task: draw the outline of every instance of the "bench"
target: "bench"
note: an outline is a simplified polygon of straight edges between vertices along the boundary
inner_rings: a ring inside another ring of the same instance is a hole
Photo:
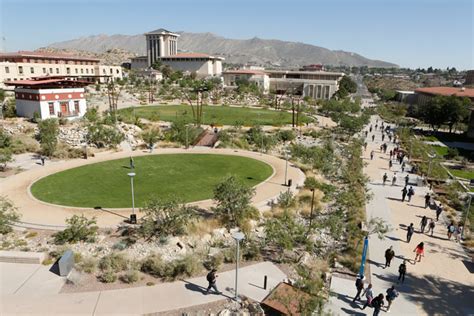
[[[41,264],[45,258],[45,253],[33,252],[11,251],[0,251],[0,262],[10,263],[14,263],[37,264]]]

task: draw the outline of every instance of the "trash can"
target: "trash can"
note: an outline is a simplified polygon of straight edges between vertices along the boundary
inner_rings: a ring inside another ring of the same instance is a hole
[[[131,214],[130,217],[130,224],[135,224],[137,223],[137,219],[136,214]]]
[[[288,182],[288,187],[291,187],[292,185],[292,179],[289,179]]]

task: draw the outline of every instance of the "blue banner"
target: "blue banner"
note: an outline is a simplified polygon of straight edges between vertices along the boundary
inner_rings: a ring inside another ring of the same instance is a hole
[[[364,240],[364,244],[362,256],[360,268],[359,273],[359,275],[362,277],[360,278],[364,278],[364,274],[366,258],[368,249],[368,236],[366,236]]]

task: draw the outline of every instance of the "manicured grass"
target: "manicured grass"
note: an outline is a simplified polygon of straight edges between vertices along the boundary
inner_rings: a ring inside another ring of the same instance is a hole
[[[438,156],[443,157],[448,153],[448,147],[438,146],[430,146],[436,153]]]
[[[470,180],[470,179],[474,179],[474,170],[465,170],[453,169],[449,169],[449,170],[454,176]]]
[[[269,177],[273,171],[271,167],[265,163],[254,159],[237,156],[205,154],[166,154],[162,155],[135,157],[135,171],[136,175],[134,179],[135,199],[136,206],[143,206],[145,201],[152,196],[167,198],[171,196],[180,198],[185,202],[195,201],[212,198],[215,185],[221,181],[226,175],[235,175],[248,186],[254,186]],[[127,173],[132,172],[129,168],[129,159],[118,159],[89,165],[71,169],[47,176],[33,184],[31,191],[36,198],[49,203],[71,206],[82,207],[125,208],[131,207],[131,190],[130,179]]]
[[[278,126],[292,123],[292,114],[288,112],[263,109],[256,109],[239,107],[219,106],[203,106],[203,120],[204,124],[224,125],[234,125],[238,120],[243,126],[260,125],[269,125]],[[184,120],[188,122],[194,122],[192,112],[191,106],[187,105],[161,105],[157,106],[144,106],[119,110],[119,113],[126,118],[131,117],[134,110],[136,116],[146,119],[155,118],[165,121],[169,121]],[[311,119],[301,114],[301,122],[307,122]]]

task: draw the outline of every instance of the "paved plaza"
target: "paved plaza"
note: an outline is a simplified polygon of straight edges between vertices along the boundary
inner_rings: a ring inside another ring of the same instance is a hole
[[[386,291],[390,286],[395,285],[401,294],[392,304],[391,313],[398,315],[474,315],[474,276],[473,263],[464,251],[461,245],[453,240],[447,240],[447,219],[442,215],[436,224],[433,237],[419,231],[421,217],[436,218],[434,209],[424,208],[424,197],[429,188],[414,186],[415,195],[410,202],[401,202],[401,193],[407,173],[402,173],[400,165],[396,163],[388,171],[389,151],[394,148],[394,144],[384,140],[389,146],[385,155],[379,149],[382,143],[380,130],[369,134],[367,139],[368,145],[363,157],[367,164],[364,171],[370,178],[369,189],[373,195],[366,208],[367,218],[380,217],[392,228],[383,241],[374,236],[370,238],[367,268],[370,272],[370,277],[365,283],[372,282],[375,296]],[[357,304],[351,303],[356,292],[354,278],[349,279],[334,277],[331,286],[332,295],[328,307],[337,315],[351,314],[356,315],[372,314],[373,310],[368,308],[363,311],[361,309],[365,299]],[[406,281],[402,284],[397,284],[398,267],[405,258],[410,260],[407,266]],[[414,263],[414,249],[418,243],[425,242],[425,255],[419,263]],[[396,253],[390,267],[384,269],[385,262],[384,253],[391,245]],[[411,223],[415,224],[415,232],[410,243],[406,243],[406,227]],[[395,187],[389,184],[394,172],[398,173]],[[381,183],[384,172],[388,174],[389,180],[385,186]],[[374,159],[370,161],[370,153],[373,149],[375,153]],[[410,173],[410,184],[415,180],[416,176]],[[373,117],[371,124],[375,127],[377,117]],[[372,133],[376,135],[374,143],[370,141]]]

